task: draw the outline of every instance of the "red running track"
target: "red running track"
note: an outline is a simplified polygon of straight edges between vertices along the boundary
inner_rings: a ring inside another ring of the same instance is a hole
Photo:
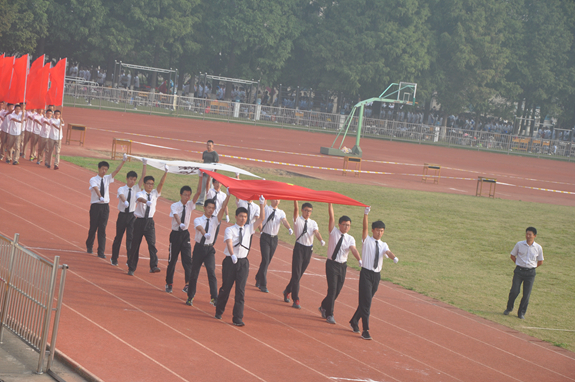
[[[259,259],[259,245],[255,244],[250,255],[251,273],[246,290],[245,328],[231,326],[231,298],[222,321],[213,319],[215,309],[210,305],[206,274],[201,272],[194,307],[184,306],[186,295],[176,287],[173,295],[163,292],[170,221],[168,214],[170,202],[160,199],[156,218],[161,274],[148,274],[145,259],[133,278],[126,275],[125,250],[121,251],[120,268],[112,267],[109,262],[85,253],[84,244],[88,228],[89,195],[87,181],[93,175],[90,171],[64,162],[61,171],[51,171],[26,161],[18,167],[0,163],[0,232],[8,237],[19,231],[22,243],[49,259],[58,254],[70,267],[58,340],[58,348],[101,379],[107,381],[205,381],[220,380],[311,381],[328,379],[347,381],[575,381],[575,354],[389,283],[382,283],[372,306],[372,342],[363,341],[348,328],[347,322],[356,309],[358,272],[350,269],[344,288],[336,304],[336,325],[328,325],[316,311],[325,294],[324,258],[315,256],[302,280],[302,311],[296,310],[282,301],[281,292],[289,280],[292,244],[281,243],[271,265],[269,275],[269,294],[264,294],[252,286]],[[113,204],[108,229],[108,254],[112,244],[116,215]],[[179,266],[174,286],[183,286],[183,274]],[[221,265],[223,244],[217,243],[216,259]],[[110,192],[114,193],[121,184],[114,182]],[[64,152],[74,152],[66,146]]]

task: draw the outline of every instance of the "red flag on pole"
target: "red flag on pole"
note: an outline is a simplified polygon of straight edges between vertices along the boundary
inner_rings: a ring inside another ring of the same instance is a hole
[[[4,100],[10,103],[20,103],[24,101],[26,92],[26,84],[28,75],[29,65],[29,58],[27,54],[15,60],[13,67],[13,72],[8,94]]]
[[[47,93],[46,103],[50,105],[59,106],[63,105],[64,86],[66,65],[66,58],[59,61],[54,67],[50,69],[50,87]]]
[[[33,73],[30,73],[28,83],[28,90],[26,96],[26,107],[28,110],[35,109],[44,109],[46,105],[46,99],[48,87],[48,82],[50,70],[50,63],[48,63],[41,68]]]
[[[45,55],[43,55],[39,57],[31,64],[30,69],[30,75],[33,75],[36,70],[39,70],[43,68],[44,67]]]
[[[0,100],[7,102],[6,98],[9,91],[13,68],[14,62],[14,57],[4,57],[2,61],[2,70],[0,73]]]

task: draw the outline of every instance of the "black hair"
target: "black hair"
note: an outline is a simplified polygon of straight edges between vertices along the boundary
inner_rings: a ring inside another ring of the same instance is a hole
[[[55,110],[54,113],[61,113],[61,111],[59,110]]]
[[[214,141],[212,140],[208,140],[207,143],[211,143],[214,144]]]
[[[537,233],[537,229],[533,227],[528,227],[526,230],[527,233],[529,231],[532,232],[536,237]]]
[[[314,209],[313,208],[313,207],[311,203],[304,203],[302,206],[302,210],[306,208]]]
[[[102,161],[98,163],[98,169],[100,169],[102,167],[108,167],[108,168],[110,167],[109,163],[105,161]]]
[[[378,220],[372,223],[372,229],[378,229],[382,228],[385,229],[385,223],[380,220]]]
[[[204,203],[204,207],[206,207],[210,204],[213,204],[215,208],[216,204],[214,199],[206,199]]]
[[[240,207],[236,209],[235,217],[236,215],[237,217],[240,213],[244,213],[248,214],[248,210],[244,207]],[[248,217],[249,219],[249,216]]]
[[[7,103],[6,107],[7,106],[12,106],[15,104],[11,103]]]
[[[20,107],[21,109],[22,105],[20,104],[16,104],[15,103],[14,108]]]
[[[351,218],[347,217],[349,216],[344,215],[339,218],[339,224],[340,224],[344,222],[349,221],[351,225]]]
[[[186,186],[181,187],[180,191],[180,195],[182,195],[185,191],[189,191],[191,194],[192,190],[190,186],[184,185]]]
[[[147,175],[149,176],[144,177],[144,183],[149,182],[147,181],[151,180],[155,182],[155,180],[153,176]]]
[[[136,172],[134,171],[129,171],[126,176],[126,178],[130,178],[134,177],[137,178],[138,176]]]
[[[45,112],[46,113],[51,112],[52,113],[54,112],[50,109],[46,109]]]

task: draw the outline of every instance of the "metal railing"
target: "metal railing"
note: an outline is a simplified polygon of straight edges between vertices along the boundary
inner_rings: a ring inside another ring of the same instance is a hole
[[[13,241],[0,234],[0,344],[3,340],[4,328],[8,329],[39,353],[37,374],[50,370],[54,355],[66,275],[67,265],[59,266],[59,256],[55,257],[53,263],[25,248],[18,243],[19,234],[16,234]],[[56,288],[58,269],[62,269],[56,308],[53,310],[54,294]],[[47,365],[44,370],[44,363],[52,318],[54,312],[53,325],[51,331],[50,348]]]
[[[138,113],[154,114],[224,121],[248,123],[267,126],[336,133],[344,126],[346,115],[263,105],[258,105],[234,102],[137,91],[125,89],[83,85],[78,83],[67,83],[64,100],[65,106],[78,106]],[[388,119],[363,118],[362,136],[375,138],[468,148],[488,151],[535,156],[539,157],[545,155],[571,161],[575,160],[575,142],[569,141],[534,138],[493,132],[468,130]],[[348,135],[357,132],[358,117],[354,117]]]

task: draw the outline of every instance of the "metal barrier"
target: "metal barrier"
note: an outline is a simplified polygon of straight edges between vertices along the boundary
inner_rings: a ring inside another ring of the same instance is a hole
[[[13,241],[0,234],[0,300],[0,344],[3,340],[4,328],[8,329],[39,353],[39,359],[37,369],[38,374],[50,370],[54,355],[66,275],[67,265],[59,266],[59,256],[55,257],[53,263],[43,258],[18,244],[19,234],[16,234]],[[51,320],[53,311],[55,311],[50,342],[48,361],[45,370],[44,363]],[[55,310],[53,307],[58,269],[62,269],[60,280],[58,299]]]
[[[111,88],[75,83],[66,83],[64,102],[66,106],[90,106],[95,108],[138,113],[166,115],[232,122],[239,122],[306,130],[337,133],[343,126],[347,116],[338,114],[271,106],[251,104],[146,92],[119,88]],[[390,119],[363,118],[362,136],[430,144],[465,147],[480,150],[536,156],[548,155],[556,157],[563,157],[570,161],[575,160],[575,142],[515,136],[496,132],[478,131],[416,123],[393,119],[393,115],[382,113]],[[350,129],[350,133],[357,131],[358,118],[354,117]]]

